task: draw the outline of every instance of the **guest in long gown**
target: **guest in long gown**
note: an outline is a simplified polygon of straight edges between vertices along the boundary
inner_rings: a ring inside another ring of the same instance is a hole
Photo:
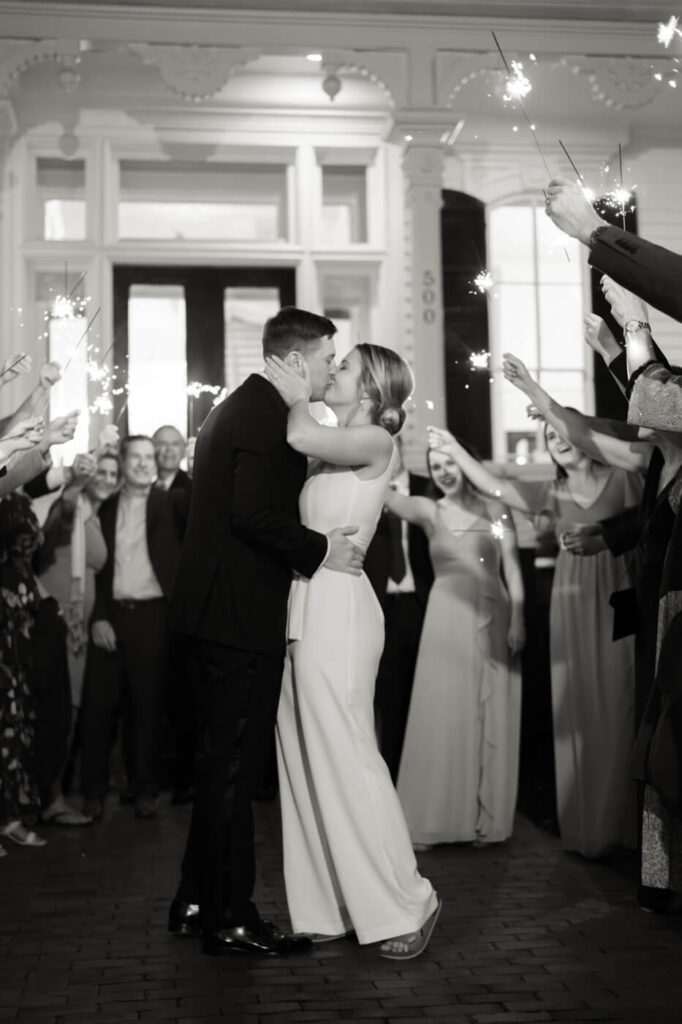
[[[627,561],[604,551],[589,559],[577,558],[561,546],[554,575],[550,617],[551,674],[558,816],[563,848],[590,857],[604,856],[623,843],[628,792],[628,761],[632,749],[634,704],[633,649],[631,637],[612,642],[612,612],[608,599],[627,575]],[[448,450],[479,489],[536,518],[541,512],[550,517],[559,541],[576,524],[594,523],[640,502],[642,484],[639,475],[603,466],[566,441],[549,423],[545,431],[547,447],[557,469],[556,480],[547,484],[542,495],[530,501],[519,484],[496,476],[475,460],[451,435],[432,430],[432,444]]]
[[[75,458],[70,482],[50,508],[43,529],[44,541],[37,558],[37,566],[40,584],[59,606],[66,633],[70,714],[67,749],[70,745],[81,699],[87,647],[88,628],[95,597],[95,573],[101,569],[106,559],[106,548],[97,514],[100,504],[112,494],[118,482],[119,472],[118,460],[114,454],[103,454],[98,458],[88,455],[80,455]],[[53,777],[47,781],[49,795],[44,801],[42,821],[67,826],[76,826],[90,823],[92,819],[66,803],[62,789],[63,760],[52,758]],[[44,679],[49,676],[49,662],[45,662],[41,675]]]
[[[418,850],[437,843],[474,841],[478,845],[504,841],[512,834],[518,778],[521,698],[520,668],[517,657],[524,645],[523,586],[515,532],[509,512],[499,501],[483,499],[472,487],[455,460],[445,451],[431,450],[427,459],[433,482],[443,495],[438,501],[390,492],[386,504],[393,513],[421,526],[427,535],[435,576],[425,616],[397,786],[413,842]]]

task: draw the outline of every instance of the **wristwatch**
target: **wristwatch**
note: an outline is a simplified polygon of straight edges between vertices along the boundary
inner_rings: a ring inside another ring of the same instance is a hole
[[[625,324],[623,329],[625,333],[631,333],[642,330],[651,331],[650,323],[635,319],[630,319]]]

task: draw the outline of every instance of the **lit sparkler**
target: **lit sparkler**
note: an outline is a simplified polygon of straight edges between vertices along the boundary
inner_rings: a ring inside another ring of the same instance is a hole
[[[484,294],[488,293],[495,283],[490,272],[486,270],[481,270],[474,280],[473,284],[480,294]]]
[[[511,60],[511,70],[507,77],[506,84],[506,89],[503,98],[505,102],[521,101],[529,94],[532,89],[532,84],[523,71],[523,64],[519,61]]]
[[[483,369],[487,370],[489,365],[490,355],[488,351],[484,350],[476,353],[472,352],[469,358],[472,370]]]
[[[501,519],[497,519],[491,523],[491,532],[493,536],[496,540],[503,540],[505,535],[505,526]]]
[[[669,19],[667,23],[658,23],[657,41],[665,46],[666,50],[668,48],[676,35],[682,35],[682,33],[678,27],[679,23],[679,18],[673,15]]]

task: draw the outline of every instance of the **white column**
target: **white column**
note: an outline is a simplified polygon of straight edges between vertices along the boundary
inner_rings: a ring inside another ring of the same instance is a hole
[[[413,406],[405,432],[405,458],[410,467],[423,471],[427,440],[426,427],[430,424],[444,426],[446,422],[444,356],[441,239],[440,213],[442,202],[443,153],[440,144],[428,137],[409,139],[403,162],[405,186],[405,282],[408,294],[408,315],[405,327],[405,356],[412,364],[416,381]]]

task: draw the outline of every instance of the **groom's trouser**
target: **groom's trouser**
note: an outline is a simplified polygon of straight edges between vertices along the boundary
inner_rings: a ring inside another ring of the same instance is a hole
[[[177,897],[183,901],[200,904],[203,928],[210,930],[232,925],[254,925],[258,919],[258,912],[251,899],[255,881],[254,826],[251,800],[262,780],[277,713],[283,668],[283,658],[274,658],[195,638],[191,642],[192,674],[199,719],[199,743],[194,804]]]

